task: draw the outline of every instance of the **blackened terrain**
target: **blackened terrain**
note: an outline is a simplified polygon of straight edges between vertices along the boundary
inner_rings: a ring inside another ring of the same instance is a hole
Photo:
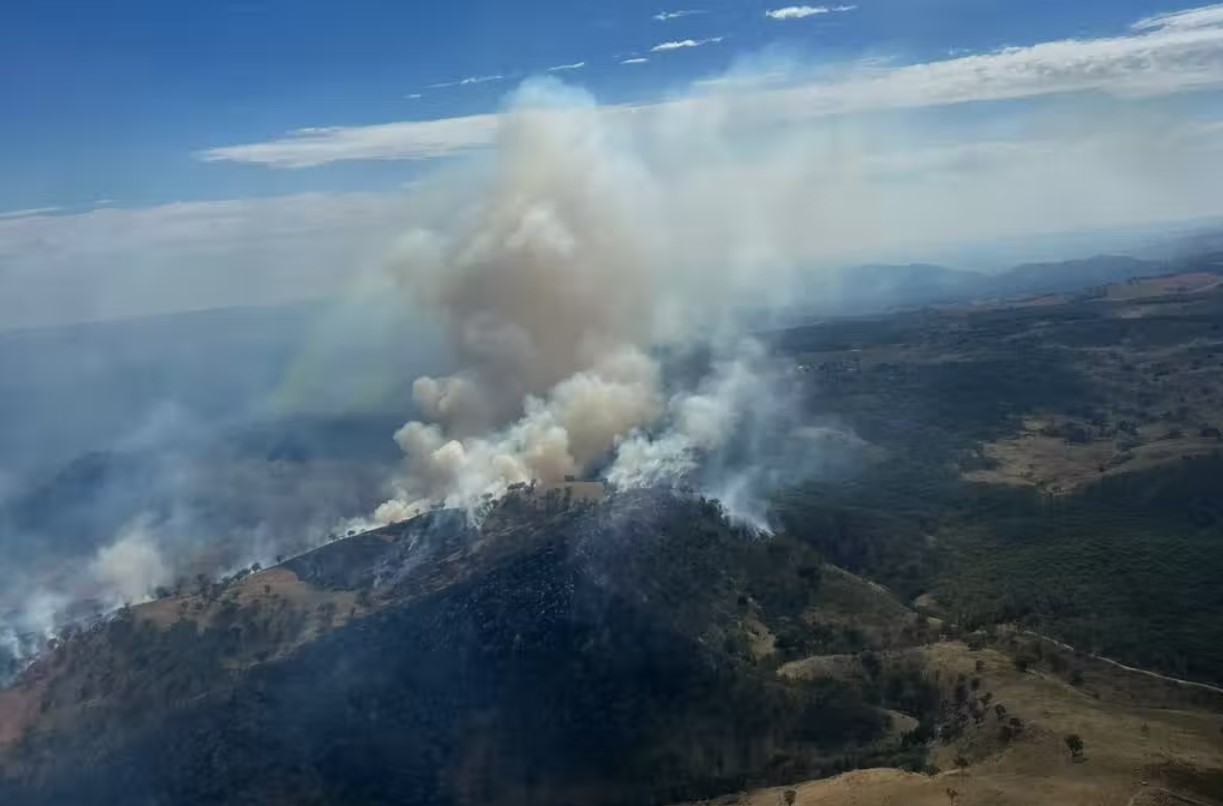
[[[44,687],[46,709],[71,712],[59,730],[33,730],[8,758],[13,803],[477,804],[664,803],[881,760],[921,762],[922,750],[887,742],[883,695],[845,681],[786,682],[748,648],[744,623],[816,634],[802,616],[821,601],[821,562],[813,550],[789,537],[764,542],[727,525],[713,504],[647,491],[586,505],[512,499],[476,534],[451,513],[434,513],[410,525],[337,543],[290,565],[311,587],[356,589],[369,611],[279,657],[247,666],[227,661],[226,634],[258,629],[259,615],[239,611],[225,627],[155,628],[132,613],[96,631],[106,651],[69,657],[63,664],[104,665],[106,652],[140,656],[110,694],[78,707],[68,686]],[[912,707],[934,708],[933,698],[911,695],[923,686],[919,675],[908,682]],[[419,551],[430,560],[412,566]]]

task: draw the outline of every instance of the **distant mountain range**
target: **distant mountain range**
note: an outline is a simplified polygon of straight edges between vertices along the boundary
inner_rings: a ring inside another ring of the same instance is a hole
[[[1170,273],[1181,270],[1172,266],[1125,256],[1103,255],[1090,258],[1048,263],[1035,263],[1018,266],[1000,275],[984,280],[983,291],[987,294],[1002,297],[1069,292],[1125,281],[1132,278]]]
[[[1066,261],[1022,264],[999,274],[986,274],[924,263],[902,264],[870,264],[843,268],[822,275],[809,284],[803,297],[805,307],[821,315],[855,315],[882,312],[899,308],[978,301],[1017,299],[1032,296],[1081,292],[1142,277],[1155,277],[1193,271],[1223,274],[1223,252],[1205,252],[1200,254],[1163,260],[1151,260],[1119,255],[1103,255]]]

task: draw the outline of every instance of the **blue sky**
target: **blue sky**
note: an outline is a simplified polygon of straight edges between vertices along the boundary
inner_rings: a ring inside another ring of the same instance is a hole
[[[950,51],[976,51],[1066,37],[1116,33],[1141,16],[1170,8],[1166,3],[1108,0],[1069,3],[1056,0],[867,0],[851,11],[780,21],[763,15],[785,3],[692,2],[702,13],[657,21],[661,6],[652,2],[591,2],[587,0],[445,3],[308,0],[241,0],[210,2],[47,0],[7,4],[0,17],[0,101],[5,123],[0,129],[0,210],[87,205],[102,198],[130,204],[339,188],[392,187],[412,166],[348,166],[307,175],[261,172],[198,162],[191,154],[208,147],[268,139],[290,130],[313,126],[354,125],[461,115],[493,110],[513,81],[556,65],[586,63],[565,76],[588,87],[603,101],[653,98],[684,82],[720,71],[745,53],[771,48],[802,54],[814,62],[833,63],[874,55],[909,61],[943,58]],[[721,43],[654,54],[648,52],[661,42],[725,37]],[[507,79],[432,90],[429,85],[496,74]],[[628,53],[651,59],[645,64],[620,65]]]
[[[1162,0],[873,0],[802,4],[716,0],[678,4],[552,0],[423,4],[388,0],[236,0],[225,2],[43,0],[4,4],[0,25],[0,325],[79,319],[315,295],[337,286],[338,266],[370,266],[395,232],[406,187],[462,156],[491,146],[506,99],[526,78],[549,75],[585,89],[614,117],[630,107],[707,114],[709,95],[724,92],[718,126],[762,131],[752,149],[775,148],[777,132],[802,130],[808,153],[843,160],[847,143],[873,174],[874,208],[944,205],[944,219],[932,223],[944,242],[1066,226],[1109,226],[1223,212],[1212,207],[1216,140],[1223,136],[1223,7]],[[1023,182],[1023,161],[1076,169],[1032,178],[1020,204],[980,221],[972,214],[1006,182]],[[1095,186],[1099,197],[1076,196],[1072,215],[1049,215],[1038,178],[1056,199]]]

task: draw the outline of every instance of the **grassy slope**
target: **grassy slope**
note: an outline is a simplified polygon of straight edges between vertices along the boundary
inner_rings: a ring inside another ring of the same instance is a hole
[[[935,745],[934,762],[944,771],[929,775],[893,769],[862,770],[797,786],[760,790],[717,800],[718,805],[769,806],[786,803],[785,790],[793,790],[797,806],[862,806],[892,803],[908,806],[945,806],[950,803],[1002,806],[1081,806],[1153,806],[1158,803],[1197,802],[1212,806],[1223,799],[1223,742],[1219,737],[1223,719],[1217,712],[1187,710],[1182,704],[1167,706],[1134,705],[1120,697],[1097,697],[1042,671],[1017,672],[1008,654],[988,649],[973,651],[961,643],[937,643],[924,651],[931,671],[949,679],[959,676],[980,680],[979,691],[991,693],[991,702],[1007,707],[1007,720],[1014,716],[1023,723],[1017,738],[999,740],[1000,724],[993,713],[953,742]],[[1072,761],[1063,739],[1072,732],[1084,739],[1085,760]],[[1120,672],[1100,671],[1115,678],[1118,686],[1150,687]],[[1193,801],[1167,800],[1169,790]],[[956,758],[969,762],[965,769],[957,768]]]

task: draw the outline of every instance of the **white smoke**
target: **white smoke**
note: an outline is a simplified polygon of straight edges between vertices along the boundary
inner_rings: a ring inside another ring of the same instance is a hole
[[[811,477],[841,473],[862,457],[864,444],[839,427],[808,425],[801,398],[802,383],[784,362],[770,360],[759,343],[744,341],[731,356],[715,364],[709,374],[692,389],[674,393],[665,414],[653,429],[636,431],[617,445],[614,461],[604,475],[614,489],[678,485],[717,501],[728,517],[761,534],[772,533],[769,498],[773,492]]]
[[[487,496],[502,496],[512,485],[537,481],[555,483],[579,474],[607,452],[621,436],[653,423],[661,412],[659,368],[654,360],[635,349],[625,348],[558,383],[543,398],[527,395],[520,419],[487,435],[450,439],[441,425],[410,421],[394,436],[408,458],[409,473],[400,496],[382,506],[374,518],[380,522],[390,522],[417,514],[434,503],[472,510]]]
[[[19,607],[0,618],[0,661],[17,662],[27,661],[35,657],[62,628],[70,624],[107,614],[127,605],[138,604],[151,600],[159,586],[171,585],[175,570],[166,560],[147,519],[139,518],[122,529],[113,542],[100,548],[89,561],[86,572],[53,586],[35,585],[22,593]],[[0,683],[7,669],[0,663]]]
[[[588,96],[553,81],[529,82],[514,96],[499,133],[494,159],[447,183],[447,196],[425,197],[415,226],[396,248],[391,269],[415,304],[443,317],[460,370],[449,377],[420,377],[412,389],[422,419],[406,424],[395,436],[407,459],[395,496],[376,511],[375,522],[394,522],[439,505],[476,510],[518,483],[553,483],[603,467],[609,484],[620,488],[676,482],[729,443],[746,409],[769,391],[752,368],[764,358],[757,348],[721,362],[694,391],[668,390],[655,349],[717,335],[719,343],[737,343],[731,312],[784,294],[783,271],[803,258],[811,228],[777,228],[795,217],[788,209],[804,177],[749,170],[752,160],[707,133],[709,120],[685,110],[654,121],[602,113]],[[734,184],[750,173],[751,185]]]
[[[609,483],[619,489],[653,486],[684,478],[697,468],[701,457],[724,448],[737,431],[743,416],[757,396],[769,393],[768,386],[756,372],[751,361],[759,355],[749,355],[718,365],[712,374],[700,384],[696,392],[680,392],[669,401],[667,426],[658,436],[642,431],[635,432],[618,445],[615,461],[605,474]]]
[[[126,528],[114,543],[100,549],[90,564],[90,575],[99,589],[99,599],[112,604],[138,603],[151,598],[157,588],[172,583],[173,575],[148,531],[145,521],[137,521]]]

